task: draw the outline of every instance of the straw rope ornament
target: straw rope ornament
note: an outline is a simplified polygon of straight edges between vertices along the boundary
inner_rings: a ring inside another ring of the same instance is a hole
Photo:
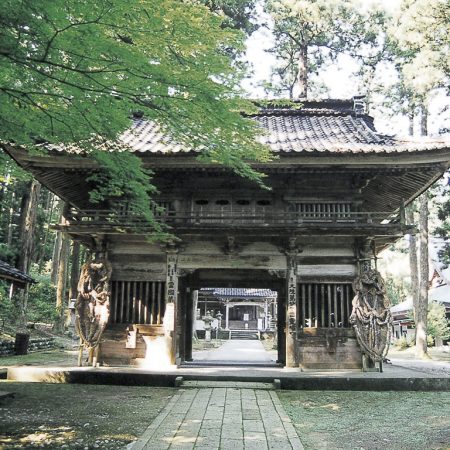
[[[102,334],[108,322],[110,311],[109,305],[110,289],[110,279],[112,271],[111,266],[106,259],[98,259],[93,261],[89,261],[82,266],[78,287],[78,294],[75,306],[75,327],[80,339],[80,353],[84,347],[89,351],[89,359],[91,363],[94,350],[97,350]],[[81,365],[80,358],[78,363]]]
[[[356,294],[352,302],[353,309],[349,320],[353,324],[358,342],[361,347],[363,352],[375,362],[383,361],[389,349],[392,319],[390,311],[390,301],[386,293],[385,285],[381,275],[377,270],[369,269],[361,274],[355,281],[353,286]]]

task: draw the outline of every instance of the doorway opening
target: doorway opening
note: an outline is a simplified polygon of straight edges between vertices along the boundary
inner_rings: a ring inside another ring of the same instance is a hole
[[[205,287],[200,289],[193,293],[193,299],[192,362],[200,364],[253,365],[269,365],[276,364],[278,359],[277,324],[278,315],[277,292],[270,289],[246,288]]]
[[[217,365],[236,366],[246,365],[255,366],[284,366],[286,361],[286,340],[285,336],[286,320],[286,280],[276,272],[262,269],[229,269],[198,269],[189,273],[180,280],[179,288],[180,298],[177,316],[177,363],[182,365],[207,366]]]

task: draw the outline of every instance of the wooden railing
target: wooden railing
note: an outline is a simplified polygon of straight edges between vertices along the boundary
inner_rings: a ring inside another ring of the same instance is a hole
[[[155,219],[159,222],[165,223],[173,227],[206,228],[238,226],[243,227],[290,227],[340,225],[344,226],[353,224],[364,225],[382,225],[403,224],[402,215],[388,212],[346,212],[344,216],[341,212],[327,214],[310,212],[262,212],[250,214],[224,213],[191,212],[187,213],[170,211],[155,215]],[[148,222],[141,216],[132,212],[120,213],[109,210],[85,210],[71,209],[67,218],[70,224],[85,225],[104,227],[112,226],[117,227],[131,228],[148,227]]]

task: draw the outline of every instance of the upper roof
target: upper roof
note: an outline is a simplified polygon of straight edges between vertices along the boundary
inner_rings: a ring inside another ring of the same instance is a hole
[[[4,278],[12,280],[18,282],[22,284],[27,283],[35,283],[35,280],[30,276],[5,262],[0,260],[0,278]]]
[[[309,101],[301,103],[265,103],[257,113],[251,115],[261,126],[263,130],[260,141],[269,145],[272,151],[276,153],[387,153],[420,152],[450,148],[450,141],[425,139],[402,139],[377,133],[371,117],[365,113],[365,107],[359,96],[349,100],[335,100]],[[189,152],[190,149],[174,141],[165,135],[158,124],[141,118],[136,118],[133,127],[122,135],[120,140],[128,145],[136,152],[168,154]]]

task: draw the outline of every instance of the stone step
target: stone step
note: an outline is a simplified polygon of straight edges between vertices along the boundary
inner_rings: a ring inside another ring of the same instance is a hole
[[[230,339],[249,340],[259,340],[259,336],[257,331],[249,330],[231,330],[230,333]]]
[[[225,388],[248,389],[252,389],[273,390],[279,388],[279,380],[275,380],[272,383],[262,382],[229,381],[201,380],[183,380],[181,376],[176,385],[177,387],[184,388]]]

